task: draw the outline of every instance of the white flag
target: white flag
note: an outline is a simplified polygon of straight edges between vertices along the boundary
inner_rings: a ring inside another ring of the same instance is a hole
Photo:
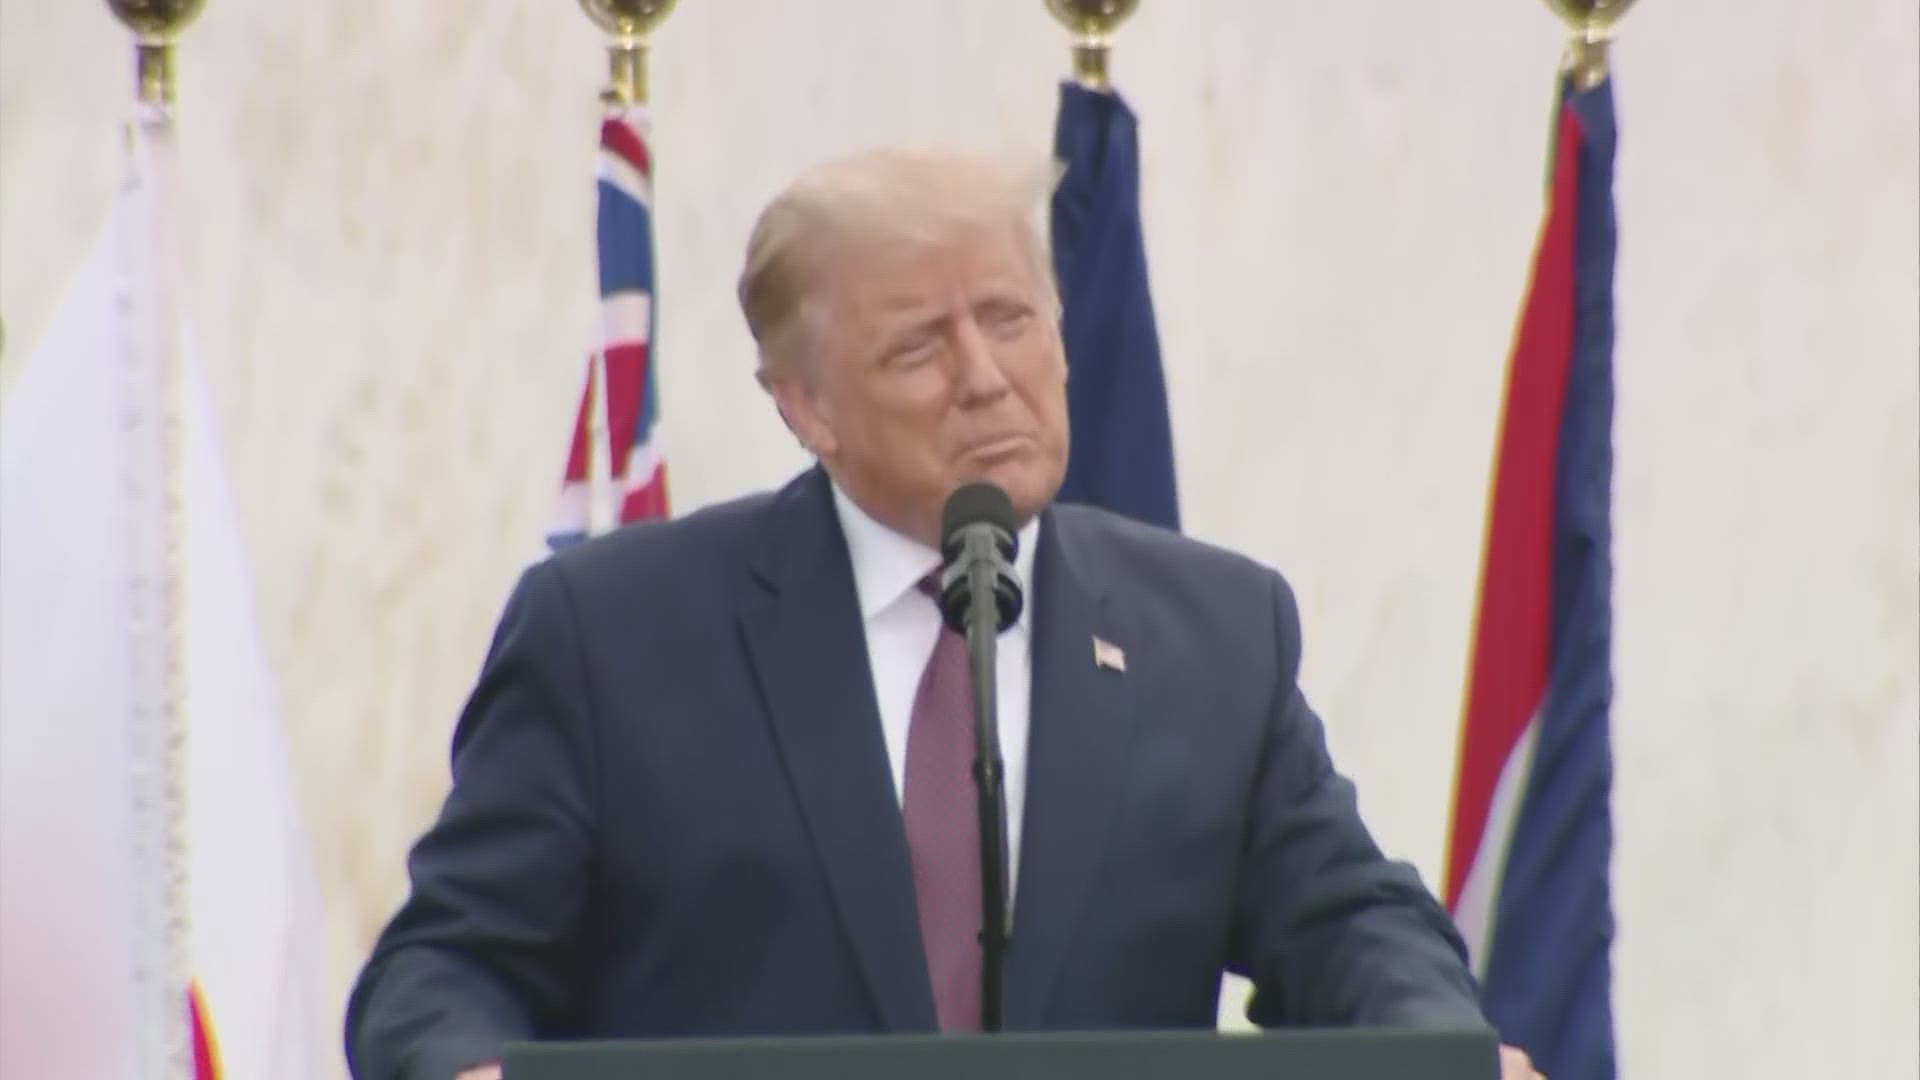
[[[126,721],[153,687],[137,684],[129,596],[130,562],[124,478],[140,465],[128,460],[123,367],[139,330],[128,326],[126,247],[115,240],[146,209],[123,203],[0,410],[0,1077],[149,1080],[141,1042],[143,956],[153,954],[152,927],[129,903],[156,867],[139,853],[141,828],[128,789],[138,751]],[[308,843],[297,813],[276,697],[254,620],[250,572],[201,368],[183,336],[183,445],[186,843],[188,854],[186,965],[201,993],[220,1080],[297,1080],[334,1074],[339,1056],[322,999],[320,955],[324,926]],[[179,986],[177,1001],[184,1017],[189,986]]]

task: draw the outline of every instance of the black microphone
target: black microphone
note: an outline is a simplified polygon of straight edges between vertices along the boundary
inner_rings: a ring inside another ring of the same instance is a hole
[[[966,638],[972,679],[976,751],[973,773],[977,787],[982,879],[982,1030],[990,1032],[1002,1030],[1002,975],[1009,931],[1007,895],[1009,874],[1004,769],[997,727],[996,666],[997,635],[1018,621],[1024,597],[1012,564],[1018,550],[1013,508],[1005,491],[990,482],[975,482],[961,487],[950,495],[943,510],[940,608],[947,626]]]
[[[941,535],[944,561],[941,578],[940,605],[947,627],[965,636],[973,600],[971,586],[976,570],[990,584],[996,634],[1016,623],[1023,606],[1023,592],[1012,567],[1018,549],[1012,504],[1003,489],[989,482],[974,482],[954,490],[944,506]]]

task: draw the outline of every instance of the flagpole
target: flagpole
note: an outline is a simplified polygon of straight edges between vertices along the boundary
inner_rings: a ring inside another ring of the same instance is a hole
[[[583,11],[608,38],[609,79],[600,99],[608,112],[623,113],[649,104],[648,60],[652,34],[671,13],[678,0],[578,0]],[[609,408],[604,347],[596,346],[590,362],[588,391],[589,439],[587,459],[588,510],[586,531],[590,537],[610,530],[619,519],[619,510],[612,502],[624,498],[624,492],[612,492],[614,448],[610,445]],[[604,342],[604,324],[598,336]]]
[[[136,108],[127,129],[130,158],[119,227],[123,260],[119,297],[121,332],[125,538],[130,547],[128,591],[131,674],[126,722],[130,754],[134,943],[130,976],[135,997],[136,1051],[142,1076],[189,1080],[195,1071],[189,1012],[190,961],[186,784],[186,602],[183,385],[173,226],[173,108],[176,92],[175,43],[202,8],[205,0],[107,0],[114,14],[135,38]]]
[[[1546,0],[1547,5],[1569,26],[1570,36],[1563,64],[1563,72],[1571,78],[1576,91],[1592,90],[1607,79],[1609,74],[1609,47],[1615,26],[1633,5],[1636,0]]]
[[[1139,0],[1046,0],[1048,10],[1073,36],[1073,78],[1088,89],[1103,91],[1111,90],[1110,58],[1112,38],[1115,32],[1137,9]]]

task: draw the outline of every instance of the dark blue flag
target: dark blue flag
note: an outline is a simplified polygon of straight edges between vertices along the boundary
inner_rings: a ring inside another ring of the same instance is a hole
[[[1054,262],[1064,307],[1063,331],[1070,372],[1068,395],[1072,435],[1070,461],[1060,500],[1102,507],[1152,524],[1180,528],[1167,400],[1141,227],[1138,136],[1135,115],[1118,95],[1068,83],[1062,85],[1054,152],[1066,171],[1052,202],[1051,224]]]

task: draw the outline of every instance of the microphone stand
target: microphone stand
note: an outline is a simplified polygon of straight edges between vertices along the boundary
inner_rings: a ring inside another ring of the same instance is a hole
[[[1004,769],[997,724],[996,653],[999,622],[994,561],[976,558],[967,569],[968,601],[966,633],[971,672],[976,751],[973,773],[977,788],[982,879],[982,1031],[997,1032],[1003,1029],[1003,967],[1009,933],[1008,900],[1007,813],[1004,786]]]

